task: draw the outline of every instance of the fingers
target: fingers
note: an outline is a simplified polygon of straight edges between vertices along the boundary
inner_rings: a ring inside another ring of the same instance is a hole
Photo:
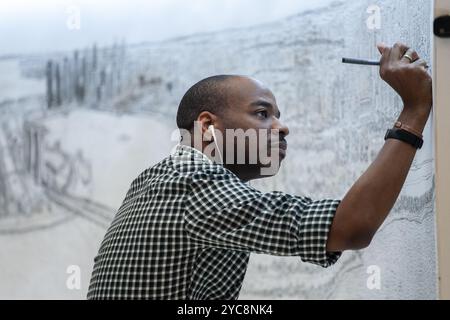
[[[423,59],[421,59],[417,52],[413,49],[402,43],[398,42],[392,47],[387,46],[383,43],[378,43],[377,46],[378,50],[382,55],[380,62],[380,70],[379,70],[381,78],[384,79],[388,76],[390,68],[398,64],[407,65],[411,65],[412,68],[417,66],[425,69],[426,70],[429,68],[426,61]]]
[[[379,51],[383,56],[387,55],[390,61],[398,60],[409,64],[419,60],[420,58],[421,62],[417,64],[422,66],[427,67],[426,63],[418,54],[415,50],[400,42],[396,42],[392,48],[387,46],[383,43],[377,43],[377,47]]]
[[[380,54],[384,54],[383,53],[387,46],[383,43],[377,43],[377,47]]]
[[[391,47],[387,46],[383,43],[379,43],[378,42],[377,47],[382,56],[380,60],[380,66],[383,66],[389,59],[390,54],[391,50]]]
[[[402,61],[408,63],[412,63],[416,61],[420,58],[416,51],[410,48],[409,48],[402,57],[401,60]]]
[[[430,68],[429,67],[427,63],[424,59],[420,58],[418,59],[412,63],[415,66],[420,66],[425,68],[426,69]]]
[[[393,45],[391,55],[391,59],[400,60],[408,50],[409,48],[408,46],[402,43],[398,42]]]

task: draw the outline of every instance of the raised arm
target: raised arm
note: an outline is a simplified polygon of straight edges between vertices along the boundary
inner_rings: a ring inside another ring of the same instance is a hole
[[[374,235],[385,219],[394,205],[404,183],[417,150],[411,145],[400,140],[388,139],[374,161],[358,180],[353,185],[342,200],[338,208],[328,236],[327,251],[340,251],[352,249],[361,249],[369,245]],[[420,59],[416,52],[403,44],[397,43],[391,48],[379,43],[378,48],[382,55],[380,69],[380,75],[402,98],[404,107],[398,120],[410,127],[416,131],[422,133],[428,119],[432,105],[432,80],[425,68],[426,64],[424,60]],[[412,58],[412,63],[408,57]]]

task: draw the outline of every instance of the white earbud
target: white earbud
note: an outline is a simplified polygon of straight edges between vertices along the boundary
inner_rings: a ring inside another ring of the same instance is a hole
[[[223,160],[221,152],[217,142],[217,139],[215,133],[215,129],[213,125],[210,125],[208,128],[209,134],[212,136],[214,144],[215,144],[217,152],[218,152],[220,159],[220,160],[223,165]]]
[[[214,131],[211,130],[211,126],[210,125],[206,131],[205,130],[204,137],[204,141],[211,141],[213,140],[213,136],[212,132]]]
[[[209,125],[208,128],[208,130],[212,137],[215,139],[214,125]]]

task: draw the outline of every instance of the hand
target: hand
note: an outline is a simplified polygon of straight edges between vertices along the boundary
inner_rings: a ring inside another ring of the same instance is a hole
[[[401,43],[396,43],[393,47],[389,47],[382,43],[376,45],[379,51],[382,55],[380,63],[380,77],[394,89],[399,94],[403,101],[404,106],[404,110],[411,114],[428,116],[432,106],[432,79],[428,73],[426,61],[420,58],[418,54],[412,49]],[[412,63],[405,55],[405,54],[412,58]]]

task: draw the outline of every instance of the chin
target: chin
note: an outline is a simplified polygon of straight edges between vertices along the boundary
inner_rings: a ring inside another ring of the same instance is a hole
[[[278,173],[281,166],[283,159],[281,158],[276,163],[276,164],[271,163],[267,165],[264,165],[259,168],[259,177],[257,178],[266,178],[275,176]]]

